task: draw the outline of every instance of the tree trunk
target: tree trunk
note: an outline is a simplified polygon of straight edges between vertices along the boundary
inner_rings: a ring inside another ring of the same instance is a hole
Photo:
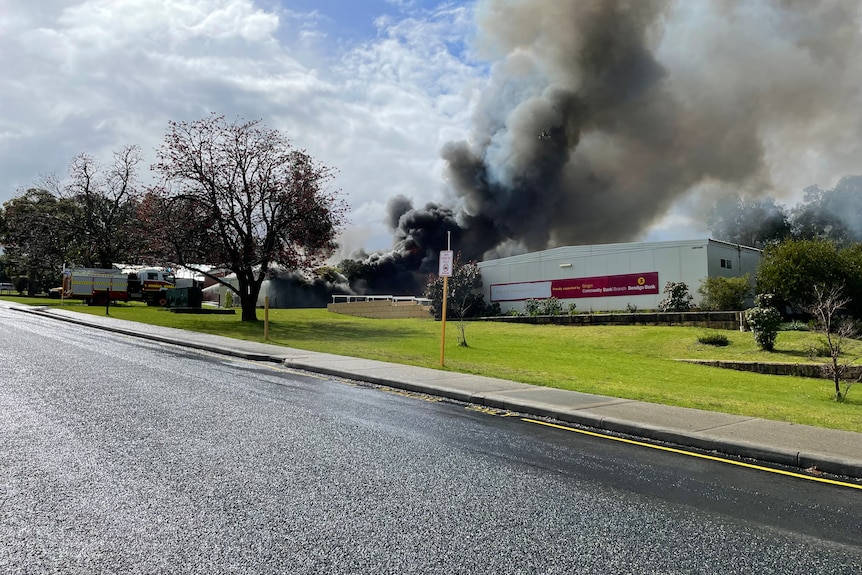
[[[466,325],[463,317],[461,317],[458,325],[459,333],[459,346],[464,347],[469,347],[466,338]]]
[[[248,321],[254,322],[258,321],[256,314],[256,301],[248,298],[242,298],[241,305],[242,312],[241,313],[241,321],[245,322]]]
[[[255,280],[253,270],[245,273],[237,273],[237,277],[241,303],[241,321],[247,321],[254,322],[258,321],[256,313],[256,306],[262,282],[262,278],[259,280]]]
[[[840,377],[838,364],[836,359],[833,357],[833,364],[832,368],[833,372],[833,377],[835,388],[835,397],[836,401],[842,401],[843,398],[841,393],[840,382]]]

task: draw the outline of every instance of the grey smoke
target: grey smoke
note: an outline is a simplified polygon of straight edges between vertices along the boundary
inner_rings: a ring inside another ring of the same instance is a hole
[[[427,274],[436,271],[436,253],[444,247],[447,230],[466,261],[558,246],[638,240],[672,208],[684,203],[704,216],[720,197],[787,197],[819,182],[811,174],[831,178],[857,172],[862,151],[862,71],[859,1],[764,0],[760,2],[639,0],[479,0],[475,48],[493,64],[490,78],[473,114],[472,132],[467,140],[447,143],[441,150],[452,204],[416,207],[404,196],[390,200],[386,222],[394,229],[394,250],[367,258],[364,289],[418,294]]]
[[[777,189],[771,177],[773,153],[803,149],[805,128],[830,119],[837,109],[848,111],[849,129],[859,135],[860,115],[847,101],[859,103],[858,82],[846,85],[845,80],[862,78],[856,58],[860,45],[859,4],[854,1],[821,3],[782,1],[753,3],[583,0],[485,0],[478,5],[479,45],[497,58],[490,81],[474,116],[474,129],[469,141],[451,142],[443,147],[448,180],[460,207],[459,222],[467,227],[480,225],[493,233],[482,247],[493,253],[513,244],[527,251],[559,245],[627,241],[638,239],[679,200],[702,184],[726,193],[778,194],[801,191]],[[679,18],[694,4],[711,8],[713,35],[689,39],[700,48],[704,60],[683,60],[668,46],[669,38],[683,37],[677,29],[669,35],[670,17]],[[761,37],[748,37],[753,30],[744,23],[754,17],[773,26],[757,30]]]

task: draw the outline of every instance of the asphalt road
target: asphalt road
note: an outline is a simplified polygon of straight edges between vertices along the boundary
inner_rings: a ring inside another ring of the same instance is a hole
[[[862,569],[862,492],[855,490],[631,445],[538,425],[509,414],[480,411],[465,405],[290,372],[278,366],[233,360],[139,340],[0,309],[0,573],[861,573]]]

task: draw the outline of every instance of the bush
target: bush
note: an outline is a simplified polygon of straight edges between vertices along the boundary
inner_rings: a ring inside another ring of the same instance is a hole
[[[543,304],[541,307],[542,315],[563,315],[563,310],[562,303],[556,297],[551,297],[543,300]]]
[[[806,324],[795,320],[788,323],[781,324],[780,331],[809,331],[810,327]]]
[[[753,333],[754,338],[759,347],[766,351],[772,351],[776,340],[781,322],[781,317],[779,311],[772,306],[773,297],[772,294],[760,294],[755,299],[756,307],[748,309],[745,313],[746,319]]]
[[[503,315],[500,304],[496,302],[489,304],[485,307],[484,314],[485,316],[490,317]]]
[[[808,345],[806,349],[809,359],[814,360],[818,358],[831,357],[832,351],[828,343],[824,338],[814,343]]]
[[[29,290],[30,284],[29,279],[23,276],[15,279],[14,282],[14,288],[20,296]]]
[[[576,311],[577,307],[576,303],[573,302],[568,305],[568,315],[576,315]]]
[[[742,277],[729,278],[723,277],[709,277],[701,281],[701,285],[698,290],[702,297],[701,304],[702,309],[713,311],[733,311],[742,310],[745,306],[745,300],[750,291],[749,277],[747,273]]]
[[[708,333],[698,337],[698,341],[703,344],[707,345],[720,346],[726,346],[730,343],[728,338],[726,335],[719,333]]]
[[[525,301],[524,307],[524,311],[527,316],[535,316],[540,315],[541,300],[530,298]]]
[[[694,297],[690,295],[688,285],[684,282],[667,282],[664,291],[666,296],[658,305],[659,310],[665,312],[680,312],[689,311],[692,307],[691,302]]]
[[[638,307],[635,305],[631,303],[627,303],[626,306],[625,311],[628,313],[635,313],[638,311]]]
[[[562,315],[563,311],[562,304],[556,297],[551,297],[546,299],[537,299],[531,298],[525,301],[525,313],[529,316],[549,316]]]

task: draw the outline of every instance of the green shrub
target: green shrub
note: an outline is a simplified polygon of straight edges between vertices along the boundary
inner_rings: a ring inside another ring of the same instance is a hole
[[[817,343],[809,344],[806,349],[808,357],[813,360],[825,357],[831,357],[832,351],[828,343],[825,339],[820,339]]]
[[[14,281],[14,287],[20,296],[21,295],[28,291],[30,284],[28,277],[17,277]]]
[[[525,301],[525,313],[529,316],[550,316],[561,315],[563,312],[562,303],[556,297],[551,297],[546,299],[537,299],[531,298]]]
[[[663,293],[667,295],[658,305],[659,310],[663,312],[682,312],[689,311],[692,307],[693,296],[690,295],[688,285],[684,282],[667,282]]]
[[[542,301],[541,311],[541,315],[552,315],[554,316],[563,314],[562,302],[553,296]]]
[[[748,274],[741,277],[730,278],[722,277],[709,277],[701,281],[701,285],[698,290],[702,297],[701,302],[701,309],[715,311],[735,311],[744,309],[744,302],[750,291],[750,283]]]
[[[746,320],[753,333],[754,338],[759,347],[766,351],[772,351],[776,340],[781,322],[780,312],[771,305],[773,300],[772,294],[761,294],[755,297],[756,307],[748,309],[745,313]]]
[[[576,315],[577,311],[577,307],[576,303],[572,302],[568,304],[568,315]]]
[[[728,346],[730,342],[728,338],[725,334],[717,333],[708,333],[697,337],[698,341],[703,344],[707,345],[720,346]]]
[[[780,328],[780,331],[809,331],[809,326],[805,323],[794,320],[794,321],[787,323],[783,323]]]
[[[500,304],[496,302],[487,305],[484,311],[484,316],[491,317],[503,315]]]

